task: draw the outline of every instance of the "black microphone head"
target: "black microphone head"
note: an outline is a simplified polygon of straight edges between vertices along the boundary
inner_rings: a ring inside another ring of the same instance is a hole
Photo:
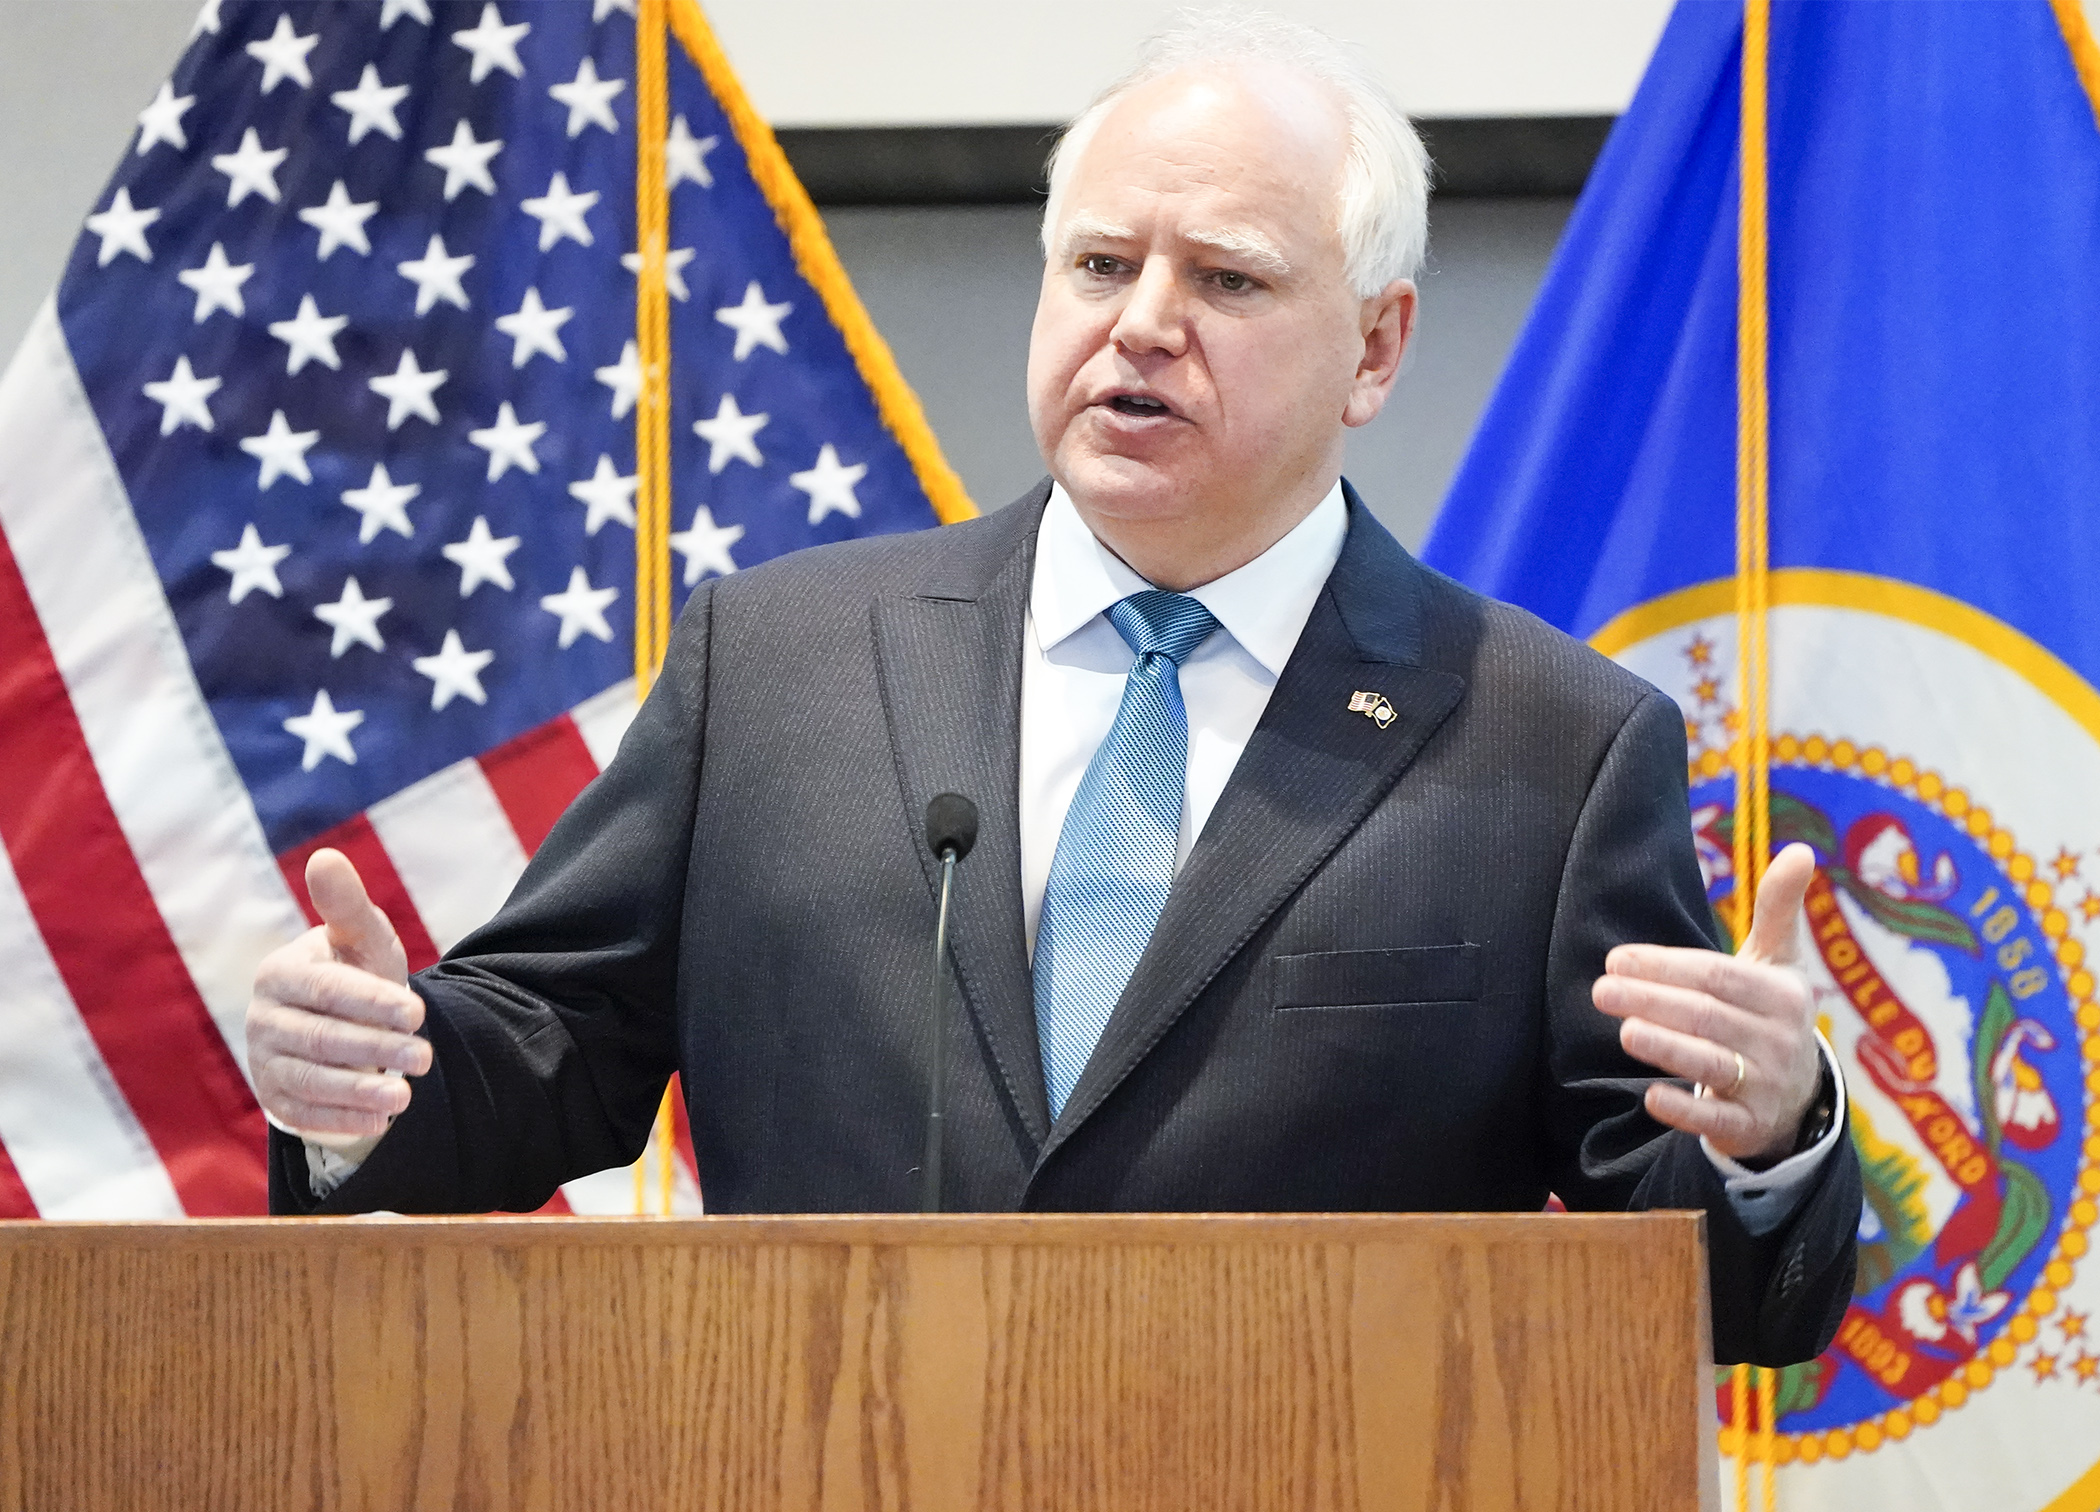
[[[931,800],[924,816],[927,842],[937,858],[952,849],[958,861],[966,857],[973,847],[978,834],[979,816],[975,805],[969,798],[953,793],[941,793]]]

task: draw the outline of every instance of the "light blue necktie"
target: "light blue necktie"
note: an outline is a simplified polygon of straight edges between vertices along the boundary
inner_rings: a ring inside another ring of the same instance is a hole
[[[1112,625],[1136,655],[1115,721],[1090,763],[1064,822],[1046,884],[1033,961],[1034,1000],[1049,1106],[1053,1118],[1060,1114],[1154,930],[1172,883],[1184,800],[1188,731],[1178,674],[1179,664],[1219,626],[1209,609],[1188,595],[1151,590],[1129,596],[1106,610]]]

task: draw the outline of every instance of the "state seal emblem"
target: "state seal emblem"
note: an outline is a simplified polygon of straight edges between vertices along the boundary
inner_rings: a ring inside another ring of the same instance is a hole
[[[1899,1440],[1961,1493],[1947,1507],[2031,1505],[2085,1476],[2100,1438],[2100,1283],[2086,1257],[2100,1199],[2100,1014],[2092,958],[2100,933],[2100,695],[2034,643],[1975,609],[1904,584],[1838,572],[1772,574],[1771,840],[1812,845],[1820,868],[1806,903],[1802,954],[1822,1026],[1846,1070],[1850,1126],[1865,1178],[1857,1288],[1830,1352],[1779,1373],[1772,1406],[1779,1464],[1825,1466],[1786,1506],[1848,1505],[1841,1465]],[[1621,615],[1594,643],[1677,698],[1685,714],[1694,841],[1715,904],[1733,892],[1735,624],[1725,583],[1687,590]],[[1998,1463],[2002,1412],[2021,1417],[2019,1462]],[[1745,1429],[1721,1392],[1722,1450],[1734,1452]],[[1877,1483],[1861,1477],[1855,1489],[1871,1502]]]

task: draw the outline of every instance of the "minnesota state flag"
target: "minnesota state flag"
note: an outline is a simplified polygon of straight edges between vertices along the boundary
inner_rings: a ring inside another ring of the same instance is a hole
[[[1425,554],[1437,567],[1583,637],[1675,696],[1684,711],[1697,848],[1723,924],[1739,879],[1782,843],[1808,841],[1821,864],[1803,928],[1820,1021],[1846,1063],[1854,1138],[1867,1176],[1857,1292],[1832,1349],[1818,1361],[1719,1388],[1724,1474],[1768,1481],[1779,1507],[2085,1512],[2100,1506],[2100,1265],[2091,1254],[2100,1182],[2100,564],[2100,60],[2075,0],[1892,4],[1686,0],[1596,170]]]

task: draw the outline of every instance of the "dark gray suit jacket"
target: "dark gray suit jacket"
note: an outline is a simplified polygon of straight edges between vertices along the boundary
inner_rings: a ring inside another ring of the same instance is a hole
[[[1258,726],[1173,889],[1154,936],[1060,1119],[1046,1111],[1024,941],[1016,806],[1020,664],[1035,535],[1048,484],[1008,510],[969,524],[806,551],[703,586],[682,614],[666,669],[615,760],[555,828],[498,917],[417,979],[437,1057],[393,1131],[325,1205],[313,1203],[298,1142],[275,1135],[272,1200],[281,1211],[533,1209],[563,1181],[635,1157],[669,1073],[682,1071],[706,1198],[712,1212],[912,1210],[926,1099],[925,979],[937,875],[920,830],[927,800],[952,789],[980,805],[982,838],[959,872],[953,953],[962,1006],[951,1029],[946,1204],[976,1210],[1537,1210],[1553,1190],[1572,1208],[1700,1207],[1708,1213],[1717,1356],[1778,1363],[1824,1347],[1850,1294],[1861,1187],[1848,1142],[1787,1226],[1759,1240],[1743,1231],[1696,1140],[1656,1126],[1640,1108],[1650,1071],[1627,1057],[1588,993],[1614,943],[1709,944],[1711,921],[1689,833],[1683,724],[1671,700],[1576,641],[1419,566],[1351,495],[1348,541]],[[1399,716],[1385,728],[1348,706],[1357,690],[1384,694]]]

